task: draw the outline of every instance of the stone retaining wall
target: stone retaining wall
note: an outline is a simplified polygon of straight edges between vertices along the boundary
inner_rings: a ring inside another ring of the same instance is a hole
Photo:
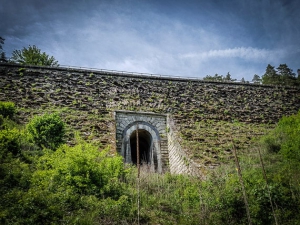
[[[71,118],[67,121],[71,127],[75,127],[85,135],[92,131],[95,139],[100,140],[104,144],[115,146],[115,135],[111,134],[115,123],[114,118],[109,116],[113,112],[119,110],[150,112],[161,114],[171,114],[178,136],[183,138],[186,143],[192,140],[206,146],[208,139],[213,140],[217,134],[224,144],[229,141],[224,131],[217,133],[203,131],[204,137],[195,137],[190,135],[196,123],[202,123],[199,129],[208,129],[207,124],[219,124],[223,121],[229,123],[236,121],[245,124],[252,124],[256,126],[263,124],[275,124],[282,116],[297,113],[300,108],[300,89],[292,87],[272,86],[253,84],[211,82],[193,79],[165,78],[107,72],[63,68],[43,67],[34,67],[4,64],[0,64],[0,101],[14,101],[18,107],[25,109],[20,111],[20,117],[25,117],[26,109],[35,109],[38,114],[38,108],[65,107],[77,113],[79,119]],[[195,150],[201,157],[203,152],[214,154],[217,159],[216,153],[210,149],[202,149],[200,144],[200,148]],[[236,134],[244,134],[251,139],[253,135],[257,136],[259,133],[252,134],[245,129]],[[179,142],[181,147],[186,149],[182,152],[190,153],[189,145]],[[179,139],[169,134],[170,138],[174,140]],[[211,164],[207,159],[207,169]],[[65,114],[67,119],[69,114]],[[175,151],[179,153],[179,148]]]
[[[180,137],[179,131],[177,131],[176,126],[173,119],[171,115],[169,115],[168,118],[168,133],[168,142],[169,156],[170,168],[170,172],[174,174],[188,174],[202,178],[202,179],[205,178],[205,174],[201,168],[203,166],[194,162],[193,160],[188,154],[185,149],[181,146],[180,142],[182,141]]]

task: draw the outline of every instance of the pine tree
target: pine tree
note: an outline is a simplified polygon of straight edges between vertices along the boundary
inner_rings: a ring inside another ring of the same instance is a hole
[[[0,62],[7,62],[7,60],[4,50],[3,52],[3,47],[2,46],[4,43],[5,39],[1,37],[0,38]]]
[[[261,79],[259,75],[255,74],[253,77],[252,81],[253,83],[257,83],[257,84],[261,83]]]
[[[277,74],[274,66],[271,66],[269,63],[268,66],[267,66],[265,74],[262,77],[262,83],[265,84],[272,84],[279,85],[281,83],[280,78]]]
[[[280,77],[281,83],[283,85],[289,85],[291,86],[296,85],[297,81],[296,74],[292,72],[294,71],[288,67],[287,64],[280,64],[278,68],[277,69],[277,73]]]

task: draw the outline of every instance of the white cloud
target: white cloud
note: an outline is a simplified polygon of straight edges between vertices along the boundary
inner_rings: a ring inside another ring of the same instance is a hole
[[[210,50],[205,52],[197,53],[191,53],[183,54],[180,58],[187,59],[196,58],[202,60],[216,58],[240,58],[246,60],[257,61],[262,60],[266,60],[271,58],[278,57],[278,55],[282,55],[282,52],[278,50],[258,49],[259,48],[245,47],[237,47],[235,48],[231,48],[219,50]]]

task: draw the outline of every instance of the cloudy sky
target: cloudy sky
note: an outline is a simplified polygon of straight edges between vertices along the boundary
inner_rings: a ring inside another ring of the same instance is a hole
[[[280,63],[285,63],[296,72],[300,67],[300,1],[296,0],[128,0],[54,0],[47,1],[37,0],[0,0],[0,36],[5,38],[4,50],[9,57],[13,50],[35,45],[48,54],[53,56],[63,65],[159,74],[201,78],[207,75],[221,74],[226,75],[228,71],[236,79],[252,80],[254,74],[262,75],[268,64],[278,67]]]

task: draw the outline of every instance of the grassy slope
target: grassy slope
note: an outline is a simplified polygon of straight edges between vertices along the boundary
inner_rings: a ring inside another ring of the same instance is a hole
[[[92,182],[86,174],[94,171],[96,165],[93,160],[91,166],[86,161],[83,168],[81,160],[68,159],[67,151],[79,151],[82,158],[93,159],[82,150],[90,145],[83,144],[84,148],[77,145],[73,148],[67,147],[56,156],[51,153],[47,153],[55,164],[47,169],[43,164],[38,164],[34,161],[30,163],[21,157],[9,159],[9,165],[5,160],[1,167],[4,176],[1,193],[4,200],[1,204],[0,220],[4,223],[26,224],[137,224],[138,212],[141,224],[248,224],[240,185],[235,169],[235,165],[230,163],[222,165],[211,173],[206,182],[185,176],[151,174],[143,167],[139,182],[136,178],[137,174],[135,169],[124,168],[125,175],[114,177],[113,169],[106,187],[100,192],[91,189],[84,182]],[[296,185],[296,174],[286,167],[279,155],[266,153],[264,150],[263,155],[267,172],[272,189],[272,196],[276,206],[276,211],[280,224],[297,224],[299,190]],[[268,194],[263,177],[258,155],[257,147],[253,146],[254,140],[248,142],[249,146],[244,147],[244,154],[239,156],[250,207],[251,216],[254,224],[274,224],[268,198]],[[73,145],[80,142],[74,138],[74,133],[79,126],[83,129],[79,133],[89,142],[93,142],[97,147],[89,147],[96,150],[92,154],[97,154],[100,145],[101,150],[108,142],[101,143],[101,140],[106,140],[108,133],[99,131],[96,135],[84,133],[90,130],[90,125],[104,124],[112,122],[109,115],[101,117],[66,108],[57,108],[48,106],[43,109],[19,109],[18,114],[23,118],[27,118],[22,123],[28,121],[32,115],[50,112],[55,112],[62,116],[68,125],[68,136],[69,144]],[[231,138],[230,132],[236,131],[232,134],[235,144],[239,149],[243,148],[238,142],[242,137],[249,139],[246,135],[253,128],[249,125],[237,122],[233,123],[217,122],[218,126],[210,126],[217,123],[211,121],[195,124],[195,128],[186,131],[192,132],[189,137],[202,137],[208,133],[206,137],[212,144],[215,139],[209,137],[219,133]],[[74,178],[78,184],[63,183],[75,169],[80,171]],[[254,129],[257,133],[264,131],[264,125],[259,130],[256,125]],[[194,140],[186,143],[188,146],[198,141]],[[102,163],[103,167],[97,173],[105,170],[106,166]],[[71,171],[61,172],[68,169],[68,165]],[[194,149],[196,153],[201,146]],[[139,197],[140,205],[136,204]],[[18,129],[23,129],[19,124]],[[206,133],[200,132],[206,129]],[[99,186],[99,191],[103,187]]]

